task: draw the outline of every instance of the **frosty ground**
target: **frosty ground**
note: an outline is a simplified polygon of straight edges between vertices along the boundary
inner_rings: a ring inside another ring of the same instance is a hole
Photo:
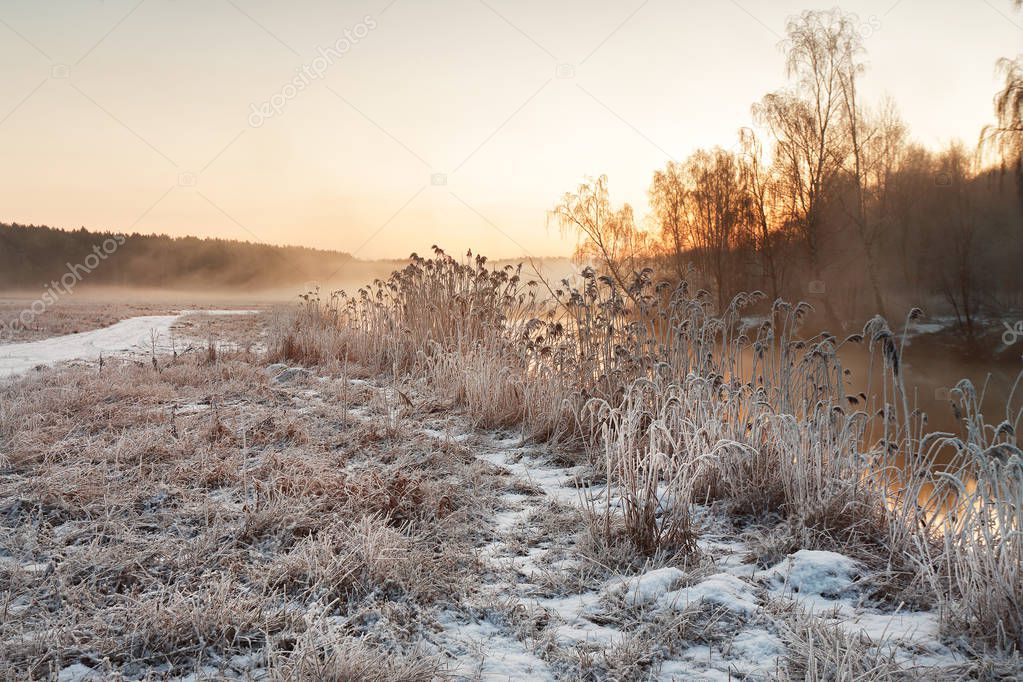
[[[207,310],[187,310],[169,314],[138,316],[112,321],[106,326],[78,333],[50,335],[36,341],[0,344],[0,378],[24,373],[32,369],[64,362],[101,361],[103,357],[146,359],[152,361],[153,355],[191,351],[211,340],[201,336],[213,322],[213,318],[241,316],[243,322],[250,316],[256,315],[260,311],[240,309],[211,309]],[[226,337],[223,320],[216,322],[221,337]],[[231,343],[243,343],[236,332]],[[219,345],[230,342],[226,338],[217,340]],[[251,325],[240,325],[245,330]]]
[[[1011,676],[1011,670],[978,667],[959,640],[943,635],[931,604],[892,602],[883,579],[855,557],[794,545],[782,519],[747,517],[719,502],[696,505],[697,553],[646,559],[593,533],[587,517],[606,500],[600,474],[549,446],[525,441],[517,430],[480,428],[469,414],[415,379],[377,374],[346,362],[306,368],[269,362],[259,348],[227,343],[234,321],[186,321],[175,329],[175,353],[122,348],[100,364],[93,357],[7,379],[0,389],[0,663],[9,679],[679,679],[959,678]]]

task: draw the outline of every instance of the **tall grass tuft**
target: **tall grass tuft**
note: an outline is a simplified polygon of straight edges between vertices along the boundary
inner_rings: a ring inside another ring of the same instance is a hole
[[[905,343],[881,317],[869,321],[861,333],[840,339],[826,332],[805,337],[801,328],[810,306],[766,301],[760,292],[737,295],[724,310],[716,310],[706,292],[654,282],[650,270],[635,273],[626,286],[586,268],[578,284],[565,280],[541,297],[536,282],[523,280],[521,268],[490,269],[482,256],[459,261],[437,249],[430,260],[413,255],[410,265],[354,295],[309,293],[298,310],[280,318],[270,341],[270,358],[303,362],[355,362],[373,370],[421,378],[436,394],[466,409],[481,425],[522,427],[524,436],[572,447],[607,483],[585,489],[592,531],[610,542],[624,532],[639,555],[683,555],[696,550],[691,506],[706,499],[724,500],[740,513],[781,515],[799,535],[799,541],[856,554],[941,603],[948,632],[966,634],[979,649],[1012,653],[1023,644],[1023,535],[1023,467],[1016,439],[1021,413],[1008,411],[1000,426],[985,425],[974,388],[964,383],[957,390],[964,427],[962,435],[927,433],[924,415],[909,406],[902,359]],[[841,350],[847,344],[866,343],[881,380],[865,402],[847,400]]]

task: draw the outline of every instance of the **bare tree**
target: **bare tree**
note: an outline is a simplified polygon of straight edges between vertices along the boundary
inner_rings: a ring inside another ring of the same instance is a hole
[[[1019,198],[1023,203],[1023,55],[1015,59],[1003,58],[998,61],[997,68],[1004,80],[1004,88],[997,93],[994,99],[996,123],[985,127],[981,132],[979,147],[981,155],[990,150],[999,154],[1003,163],[1015,166]],[[1013,0],[1014,7],[1018,9],[1023,7],[1023,0]]]
[[[762,277],[771,293],[772,301],[781,297],[781,263],[777,256],[776,246],[781,230],[772,229],[772,214],[776,201],[777,184],[769,167],[764,164],[763,155],[763,146],[752,129],[744,128],[739,133],[740,143],[742,150],[741,171],[743,175],[742,183],[746,191],[749,209],[748,224],[751,239],[759,260]]]
[[[1001,155],[1004,162],[1019,164],[1023,154],[1023,56],[1014,60],[1004,58],[998,61],[998,69],[1004,79],[1004,88],[995,95],[994,105],[997,122],[984,128],[981,137],[981,147],[994,147]]]
[[[778,165],[779,176],[785,187],[789,222],[801,234],[815,279],[822,279],[822,237],[824,204],[847,155],[847,144],[842,126],[845,112],[843,83],[853,82],[861,67],[858,60],[863,48],[854,20],[837,9],[826,11],[808,11],[789,21],[785,43],[787,72],[795,82],[795,89],[769,94],[753,108],[755,116],[769,128],[775,139],[775,161]],[[824,297],[825,309],[830,320],[837,320],[828,297]]]
[[[923,292],[923,268],[919,254],[920,247],[931,225],[923,209],[932,199],[937,172],[931,152],[920,145],[910,145],[903,150],[897,172],[890,180],[886,200],[891,213],[893,234],[888,235],[894,247],[894,255],[898,258],[896,266],[901,276],[901,288],[915,297]]]
[[[679,280],[684,279],[686,274],[687,252],[692,247],[692,240],[688,232],[688,224],[686,218],[686,206],[687,190],[685,184],[682,165],[674,161],[669,161],[663,170],[655,170],[649,191],[650,203],[663,247]]]
[[[744,183],[744,176],[738,159],[734,153],[717,148],[710,151],[698,150],[683,164],[687,187],[687,220],[694,250],[702,265],[702,270],[712,278],[717,294],[719,309],[723,309],[733,292],[734,264],[733,251],[744,234],[749,214],[749,202]]]
[[[885,231],[890,226],[890,191],[891,181],[905,138],[905,127],[892,102],[886,99],[877,115],[864,113],[856,95],[855,74],[850,74],[850,79],[843,82],[843,88],[849,144],[849,173],[852,184],[852,200],[844,202],[847,216],[853,224],[855,233],[863,249],[867,277],[874,299],[875,311],[886,318],[887,313],[880,275],[879,251]]]
[[[624,204],[619,210],[612,207],[608,192],[607,176],[603,175],[595,180],[589,179],[578,187],[576,192],[567,192],[548,215],[548,220],[555,219],[564,233],[572,233],[577,237],[576,258],[599,261],[624,292],[631,297],[630,283],[633,273],[640,270],[647,252],[645,235],[637,229],[631,206]]]
[[[970,186],[973,175],[970,168],[969,157],[961,146],[953,145],[942,157],[940,163],[942,180],[937,204],[940,210],[937,216],[939,234],[942,244],[938,269],[942,293],[953,309],[959,331],[972,347],[977,341],[977,317],[979,313],[980,297],[976,260],[978,243],[978,217]]]

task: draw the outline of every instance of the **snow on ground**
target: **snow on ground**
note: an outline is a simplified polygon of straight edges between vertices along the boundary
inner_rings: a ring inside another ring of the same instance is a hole
[[[821,602],[826,602],[829,595],[839,595],[845,593],[852,587],[858,568],[857,562],[841,554],[827,551],[801,549],[790,555],[778,564],[761,574],[761,578],[770,582],[779,590],[797,593],[804,598],[813,596],[822,597]]]
[[[55,337],[32,342],[12,344],[0,346],[0,377],[15,375],[28,371],[39,365],[49,365],[77,360],[95,361],[101,356],[119,355],[149,350],[155,336],[165,340],[172,325],[178,319],[177,315],[138,316],[123,320],[108,327],[81,333]],[[161,344],[159,351],[166,351]]]
[[[149,355],[155,345],[156,353],[166,353],[172,350],[171,326],[182,316],[197,312],[210,315],[227,315],[250,314],[259,311],[241,310],[210,310],[206,311],[183,311],[177,315],[164,315],[142,316],[125,319],[108,327],[81,333],[54,337],[32,342],[0,345],[0,378],[21,374],[41,365],[52,365],[64,362],[81,361],[97,361],[100,357]]]
[[[739,614],[754,614],[759,607],[753,588],[749,583],[726,573],[719,573],[710,576],[691,586],[663,594],[657,601],[660,606],[677,610],[683,610],[694,604],[705,603],[717,605]]]
[[[901,648],[896,658],[900,660],[911,660],[921,653],[950,664],[954,662],[952,652],[940,642],[938,614],[932,611],[918,612],[904,610],[884,611],[859,603],[856,580],[860,568],[856,562],[849,558],[834,552],[799,550],[759,576],[768,586],[768,591],[774,598],[789,599],[822,621],[853,635],[864,637],[874,643]]]
[[[734,538],[704,534],[698,545],[711,562],[711,570],[691,578],[681,567],[658,566],[637,575],[615,577],[598,586],[568,594],[550,595],[544,584],[551,571],[579,570],[573,559],[550,562],[546,556],[556,548],[558,537],[532,537],[527,551],[515,550],[524,534],[544,532],[530,521],[552,503],[580,506],[583,498],[575,483],[581,471],[550,465],[536,450],[521,446],[516,438],[493,437],[479,458],[507,471],[518,487],[527,486],[539,494],[503,493],[501,510],[492,521],[496,538],[480,550],[480,557],[492,568],[480,589],[497,601],[511,601],[521,609],[543,612],[555,645],[563,649],[585,651],[596,659],[628,644],[632,631],[610,622],[608,599],[616,595],[629,607],[646,608],[648,620],[665,613],[684,614],[691,609],[708,608],[735,621],[734,632],[724,643],[694,643],[650,667],[651,678],[664,680],[715,679],[770,679],[784,676],[786,650],[777,621],[767,606],[778,601],[811,610],[826,624],[866,636],[877,645],[895,649],[897,660],[908,665],[955,665],[956,657],[939,642],[937,613],[886,612],[860,605],[857,584],[863,570],[855,560],[835,552],[798,550],[767,570],[757,571],[748,546]],[[527,643],[495,635],[493,624],[450,621],[445,625],[448,635],[461,641],[467,636],[476,642],[476,653],[484,661],[533,661]],[[483,663],[479,679],[508,679],[508,673]],[[538,665],[526,676],[530,679],[551,679],[547,668]]]
[[[81,663],[76,663],[62,669],[59,673],[57,677],[58,682],[75,682],[98,681],[102,679],[102,675],[91,668]]]
[[[835,552],[798,550],[766,569],[757,569],[750,547],[720,523],[709,506],[698,509],[703,528],[698,544],[706,563],[689,573],[683,566],[655,566],[637,574],[613,576],[595,584],[575,587],[569,577],[581,571],[586,561],[572,554],[572,537],[558,537],[542,520],[557,506],[583,509],[585,493],[576,483],[587,473],[583,467],[567,468],[550,463],[541,450],[507,434],[477,431],[464,419],[450,415],[405,424],[438,441],[469,445],[479,460],[506,473],[507,487],[490,522],[493,539],[478,548],[481,578],[471,602],[444,612],[437,620],[442,629],[427,644],[427,650],[447,656],[454,679],[508,680],[513,679],[547,680],[574,675],[565,661],[582,657],[598,660],[613,659],[618,651],[629,648],[637,626],[620,622],[620,610],[637,609],[648,623],[660,617],[678,620],[708,612],[711,623],[730,623],[724,638],[688,642],[649,666],[648,677],[659,680],[776,679],[785,675],[786,652],[777,604],[787,604],[812,612],[825,624],[868,637],[875,645],[895,650],[895,660],[906,665],[952,666],[957,658],[940,642],[937,615],[931,612],[884,611],[862,605],[859,584],[864,570],[855,560]],[[542,634],[524,632],[506,613],[532,614],[544,623]],[[353,379],[350,383],[374,389],[387,399],[392,389]],[[348,413],[359,420],[380,419],[358,409]],[[588,494],[603,498],[603,489],[595,485]],[[274,365],[270,373],[279,377],[286,368]],[[647,644],[657,648],[656,634]],[[700,640],[698,620],[694,637]]]
[[[624,592],[627,603],[634,605],[649,602],[667,593],[670,588],[684,579],[686,574],[680,569],[673,567],[664,567],[649,571],[639,576],[624,579],[619,583],[611,585],[608,589],[613,592]]]
[[[460,619],[450,613],[439,619],[446,635],[439,644],[432,644],[429,649],[455,659],[450,671],[458,679],[505,680],[539,680],[552,678],[552,672],[548,665],[498,624],[485,620],[473,621],[469,619]]]
[[[542,613],[555,646],[565,651],[581,651],[594,658],[614,657],[616,649],[627,648],[634,629],[614,624],[616,607],[607,602],[617,597],[628,607],[645,608],[652,619],[659,613],[670,614],[705,605],[734,612],[745,621],[727,647],[694,644],[652,666],[650,676],[662,680],[735,679],[736,674],[762,680],[776,673],[785,650],[778,636],[764,627],[757,615],[761,605],[755,584],[729,573],[715,573],[686,586],[687,573],[675,566],[661,566],[637,575],[612,577],[602,585],[568,594],[550,594],[543,584],[546,573],[561,568],[566,571],[576,570],[572,560],[549,563],[544,556],[554,548],[558,538],[536,537],[526,553],[514,551],[514,535],[543,532],[527,522],[553,501],[565,505],[580,505],[583,499],[573,483],[580,471],[548,465],[538,454],[517,446],[516,439],[492,439],[493,450],[479,454],[479,458],[504,469],[520,484],[528,485],[542,494],[524,495],[512,491],[502,495],[503,509],[493,521],[497,538],[479,552],[481,557],[490,564],[492,581],[481,588],[495,600],[511,600],[522,610]],[[486,635],[477,637],[478,653],[488,659],[502,660],[523,655],[511,641]],[[721,566],[744,565],[737,573],[748,576],[753,572],[737,555],[746,549],[739,543],[717,543],[717,547],[727,547],[732,553],[722,558]],[[452,621],[447,627],[450,637],[463,638],[466,625]],[[554,679],[539,667],[528,679]],[[483,668],[482,679],[508,679]]]
[[[603,665],[638,647],[651,651],[643,670],[644,677],[661,680],[784,679],[787,653],[783,635],[785,605],[812,613],[824,624],[866,637],[879,647],[894,651],[893,660],[908,666],[934,666],[934,678],[942,677],[940,667],[955,665],[956,656],[940,642],[936,613],[886,610],[864,605],[860,585],[864,569],[855,560],[835,552],[799,550],[758,571],[751,549],[709,506],[698,508],[700,562],[698,567],[659,565],[629,575],[598,574],[594,582],[582,578],[587,560],[575,549],[573,532],[552,531],[551,518],[560,507],[579,513],[585,496],[576,483],[586,470],[553,465],[541,450],[507,434],[477,431],[464,417],[449,414],[405,420],[401,426],[427,438],[468,446],[482,464],[504,473],[497,511],[490,519],[489,534],[477,549],[479,580],[465,599],[441,607],[436,617],[437,630],[424,636],[423,652],[445,657],[452,679],[507,680],[547,680],[577,676],[573,666],[584,660]],[[291,391],[297,406],[335,400],[318,390],[314,375],[276,364],[267,368],[279,390]],[[136,321],[98,341],[103,347],[128,349],[148,337],[147,324],[167,330],[174,317],[156,321]],[[374,392],[384,405],[394,404],[393,387],[351,378],[349,385]],[[88,680],[89,669],[71,667],[61,671],[61,679]],[[346,415],[361,421],[388,419],[355,406]],[[68,360],[71,346],[58,346]],[[596,675],[614,678],[614,671]],[[389,419],[402,420],[397,411]],[[254,676],[258,664],[246,673]]]
[[[759,578],[768,584],[770,593],[777,598],[789,598],[806,610],[814,613],[824,620],[853,634],[864,636],[876,643],[890,641],[920,646],[934,654],[949,654],[948,649],[939,643],[939,622],[937,613],[901,611],[884,612],[857,604],[856,581],[861,569],[856,561],[835,552],[808,550],[798,550],[770,569],[760,574]]]

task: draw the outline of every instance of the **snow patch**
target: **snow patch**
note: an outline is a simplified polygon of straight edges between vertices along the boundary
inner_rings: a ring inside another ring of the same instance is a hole
[[[651,570],[639,576],[623,579],[610,585],[606,590],[612,593],[625,592],[627,601],[631,606],[652,601],[670,590],[672,586],[680,582],[685,577],[685,573],[676,567],[666,567],[658,569]]]
[[[448,637],[444,641],[442,651],[455,659],[450,672],[456,676],[474,679],[491,680],[554,679],[547,664],[527,649],[520,642],[493,623],[485,620],[477,622],[463,622],[453,614],[447,614],[438,619]]]
[[[749,628],[738,633],[733,640],[731,646],[733,652],[743,659],[754,662],[760,669],[776,667],[778,659],[785,654],[785,647],[781,640],[775,635],[762,628]]]
[[[725,573],[717,573],[694,585],[664,594],[658,601],[661,606],[678,610],[683,610],[693,603],[705,602],[721,606],[733,612],[751,614],[759,608],[752,586],[735,576]]]
[[[925,645],[939,642],[940,625],[935,614],[926,612],[868,613],[861,612],[851,616],[843,625],[847,631],[864,635],[874,642],[879,643],[888,638]]]
[[[103,679],[103,675],[95,670],[81,663],[76,663],[60,670],[57,677],[58,682],[86,682],[97,681]]]
[[[178,315],[140,316],[123,320],[108,327],[81,333],[55,337],[32,342],[0,345],[0,377],[11,376],[28,371],[39,365],[48,365],[75,360],[96,360],[101,356],[107,356],[149,351],[154,337],[166,337],[173,323],[178,319]]]
[[[805,595],[817,595],[826,598],[833,598],[848,590],[854,582],[854,577],[859,571],[859,563],[844,555],[829,551],[801,549],[787,557],[780,563],[760,575],[775,586]]]

